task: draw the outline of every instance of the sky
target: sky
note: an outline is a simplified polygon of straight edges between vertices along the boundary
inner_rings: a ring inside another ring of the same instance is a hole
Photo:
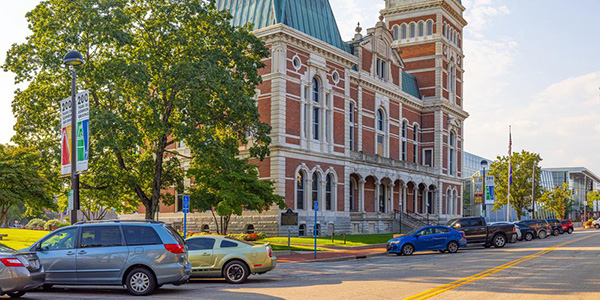
[[[471,116],[465,121],[464,138],[464,150],[490,159],[508,152],[508,126],[512,126],[513,151],[525,150],[540,153],[543,167],[586,167],[600,176],[600,19],[596,16],[600,8],[600,0],[579,0],[575,1],[553,0],[463,0],[466,9],[464,16],[468,23],[464,31],[464,108]],[[384,7],[384,0],[330,0],[343,40],[350,40],[359,21],[364,32],[378,21],[379,10]],[[4,3],[0,13],[0,26],[5,29],[0,37],[0,62],[4,62],[6,52],[14,42],[21,43],[29,33],[24,15],[40,2],[36,0],[21,0]],[[0,143],[9,143],[15,121],[12,115],[11,104],[15,87],[12,74],[0,71]]]

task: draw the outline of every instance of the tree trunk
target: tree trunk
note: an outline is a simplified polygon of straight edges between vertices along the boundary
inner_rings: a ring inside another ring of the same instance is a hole
[[[211,213],[212,213],[216,228],[217,228],[217,233],[221,232],[219,230],[219,224],[215,213],[212,207],[211,208]]]

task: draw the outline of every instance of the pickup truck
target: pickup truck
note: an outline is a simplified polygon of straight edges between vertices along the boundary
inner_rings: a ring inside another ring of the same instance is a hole
[[[468,244],[476,244],[481,243],[487,248],[493,246],[497,248],[503,248],[509,241],[513,240],[513,235],[516,235],[516,229],[514,224],[500,224],[488,225],[483,217],[468,217],[466,218],[458,218],[448,221],[446,225],[456,230],[464,232]]]

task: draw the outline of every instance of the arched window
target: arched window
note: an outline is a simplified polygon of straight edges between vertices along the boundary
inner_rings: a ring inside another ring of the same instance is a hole
[[[402,131],[401,150],[401,159],[402,161],[406,161],[407,159],[407,131],[408,123],[405,119],[402,124]]]
[[[414,38],[416,33],[415,23],[411,23],[409,27],[409,35],[410,33],[409,37],[411,38]]]
[[[210,228],[208,224],[204,224],[202,227],[202,232],[209,233],[210,233]]]
[[[328,210],[332,210],[333,190],[333,183],[332,176],[333,175],[329,174],[326,177],[326,182],[325,201],[325,209]]]
[[[407,38],[407,26],[406,24],[402,24],[401,29],[401,39],[403,39],[403,40]]]
[[[357,211],[356,210],[355,199],[356,193],[355,188],[356,190],[356,183],[354,179],[352,178],[350,178],[349,197],[349,208],[351,212]]]
[[[449,25],[446,24],[445,28],[444,35],[448,40],[449,37]]]
[[[248,226],[247,224],[246,233],[251,234],[249,233],[254,233],[255,231],[254,226],[251,224],[249,224]]]
[[[298,235],[301,236],[305,236],[306,234],[306,225],[304,224],[300,224],[299,227],[299,231]]]
[[[386,132],[387,128],[385,120],[385,115],[384,111],[381,108],[377,110],[377,120],[376,127],[377,131],[376,142],[376,148],[377,146],[376,152],[378,155],[383,156],[385,155],[385,151],[386,145],[385,146]]]
[[[297,173],[296,184],[297,182],[296,189],[296,209],[302,210],[304,209],[305,195],[305,179],[304,172],[301,171]]]
[[[393,38],[396,42],[399,38],[399,25],[398,27],[397,25],[393,27]]]
[[[424,36],[424,23],[423,21],[419,21],[418,24],[418,28],[417,26],[418,30],[417,30],[418,32],[418,36],[420,37]]]
[[[454,215],[457,215],[458,213],[458,195],[456,189],[453,193],[452,202],[452,211]]]
[[[349,146],[350,150],[355,150],[355,106],[353,102],[350,102],[349,107]]]
[[[427,35],[429,36],[433,35],[433,22],[432,20],[428,20],[427,23]]]
[[[413,126],[413,142],[414,140],[413,149],[413,162],[416,164],[418,164],[418,160],[419,144],[419,125],[415,123]]]
[[[318,202],[319,198],[319,197],[320,175],[316,172],[314,172],[312,178],[312,201],[311,199],[312,204],[312,208],[314,211],[315,207],[315,202]]]
[[[449,190],[447,190],[446,197],[446,214],[451,215],[452,215],[452,192]]]
[[[454,175],[455,173],[455,161],[456,149],[455,151],[456,143],[456,137],[454,131],[451,131],[449,137],[449,152],[448,161],[448,174],[450,175]]]
[[[315,232],[316,230],[316,235],[318,236],[322,235],[320,234],[321,232],[321,224],[317,223],[316,226],[316,228]]]
[[[382,184],[380,184],[379,189],[379,212],[384,213],[385,213],[386,205],[385,206],[386,192],[386,185]]]
[[[312,132],[314,141],[315,140],[319,140],[320,136],[319,137],[320,123],[320,82],[315,76],[312,81],[313,87],[313,99],[312,99],[314,103],[313,110]]]

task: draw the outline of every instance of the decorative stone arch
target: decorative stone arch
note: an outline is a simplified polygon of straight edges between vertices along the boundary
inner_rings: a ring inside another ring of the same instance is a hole
[[[401,29],[400,25],[395,24],[395,25],[392,26],[392,30],[393,40],[396,41],[400,40],[400,29]]]
[[[306,188],[309,186],[308,183],[312,174],[311,170],[307,167],[305,163],[301,163],[295,170],[294,175],[294,201],[293,206],[294,210],[299,210],[299,206],[298,195],[299,197],[298,175],[301,171],[303,173],[302,194],[303,192],[302,206],[302,210],[307,210],[308,206],[308,193],[311,191]]]
[[[417,23],[413,21],[408,23],[408,39],[413,39],[417,37]]]
[[[337,173],[333,167],[329,167],[326,171],[325,169],[325,174],[323,179],[326,184],[327,180],[327,176],[331,176],[332,184],[331,190],[332,196],[331,194],[332,202],[331,211],[338,211],[338,204],[337,200],[338,194],[337,189],[338,185],[342,185],[342,184],[339,180],[339,175],[338,177]],[[323,191],[326,192],[326,190]],[[342,210],[344,210],[343,207]]]

